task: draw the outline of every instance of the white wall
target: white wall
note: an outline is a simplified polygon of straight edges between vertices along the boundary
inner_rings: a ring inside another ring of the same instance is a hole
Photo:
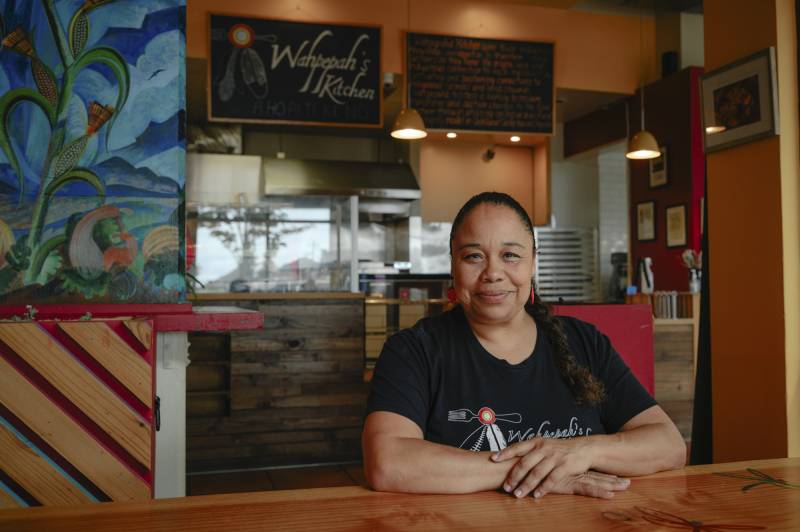
[[[557,227],[598,227],[598,174],[597,157],[595,152],[578,155],[567,160],[563,159],[563,124],[557,124],[556,133],[551,141],[551,211]]]
[[[597,156],[598,171],[599,215],[599,255],[601,279],[604,299],[608,296],[612,271],[610,260],[611,254],[615,252],[628,252],[629,242],[628,203],[629,199],[628,184],[628,166],[625,154],[626,145],[624,141],[601,149]]]
[[[681,28],[680,35],[681,42],[680,65],[681,69],[691,66],[704,66],[704,26],[702,14],[686,13],[680,13],[680,24]]]

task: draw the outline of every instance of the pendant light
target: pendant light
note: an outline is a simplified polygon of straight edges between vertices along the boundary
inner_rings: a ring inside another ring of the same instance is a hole
[[[394,123],[390,135],[394,138],[405,140],[414,140],[424,138],[428,135],[421,115],[414,109],[405,105],[398,115]],[[407,0],[407,31],[410,30],[410,6],[411,0]],[[408,96],[408,90],[403,94],[404,102]],[[408,70],[406,73],[406,89],[408,86]]]
[[[640,88],[640,106],[641,130],[629,138],[626,157],[630,159],[638,160],[653,159],[659,157],[661,154],[658,144],[654,136],[649,132],[645,128],[644,93],[644,75],[640,72],[641,77]],[[642,16],[640,13],[640,69],[642,64],[643,36],[643,28]]]

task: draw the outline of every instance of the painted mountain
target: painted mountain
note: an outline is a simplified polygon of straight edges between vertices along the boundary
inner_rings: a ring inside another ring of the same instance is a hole
[[[185,0],[0,0],[0,303],[170,303],[185,300],[184,216]]]

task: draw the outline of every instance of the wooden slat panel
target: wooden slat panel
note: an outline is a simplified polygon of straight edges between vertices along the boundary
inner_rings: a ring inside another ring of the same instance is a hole
[[[0,324],[0,339],[72,402],[77,407],[149,470],[151,462],[151,434],[150,425],[143,420],[126,404],[104,384],[100,381],[71,355],[57,344],[48,334],[35,323]]]
[[[281,339],[269,337],[251,338],[246,338],[233,335],[231,343],[231,352],[252,351],[281,352],[295,350],[355,350],[360,351],[363,347],[363,336],[342,338],[328,337],[317,338],[304,337],[299,330],[294,339]]]
[[[19,439],[5,427],[0,424],[0,453],[4,470],[10,477],[35,498],[44,505],[64,505],[85,503],[93,501],[50,464]]]
[[[105,324],[101,322],[60,322],[59,327],[66,333],[131,391],[135,396],[147,406],[151,408],[152,402],[151,367],[139,354],[134,351]]]
[[[139,341],[144,348],[149,350],[152,345],[152,326],[148,320],[140,319],[130,319],[123,322],[126,327]]]
[[[14,498],[13,498],[7,493],[2,489],[0,489],[0,510],[5,509],[10,509],[19,508],[20,506]]]
[[[150,499],[150,488],[145,481],[137,476],[113,456],[12,367],[6,360],[0,357],[0,402],[56,451],[60,454],[113,500]]]

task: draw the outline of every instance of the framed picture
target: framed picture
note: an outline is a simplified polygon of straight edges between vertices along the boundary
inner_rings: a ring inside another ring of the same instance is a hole
[[[637,241],[650,241],[655,240],[655,202],[651,201],[637,204]]]
[[[773,135],[778,134],[779,126],[777,107],[777,92],[775,58],[775,49],[771,47],[701,76],[702,114],[702,123],[705,133],[705,152],[712,152]]]
[[[686,220],[686,205],[677,205],[666,208],[666,233],[667,247],[676,247],[685,246],[687,241]]]
[[[662,187],[668,184],[667,161],[667,147],[660,147],[660,156],[650,160],[650,169],[649,184],[650,188],[655,188]]]

